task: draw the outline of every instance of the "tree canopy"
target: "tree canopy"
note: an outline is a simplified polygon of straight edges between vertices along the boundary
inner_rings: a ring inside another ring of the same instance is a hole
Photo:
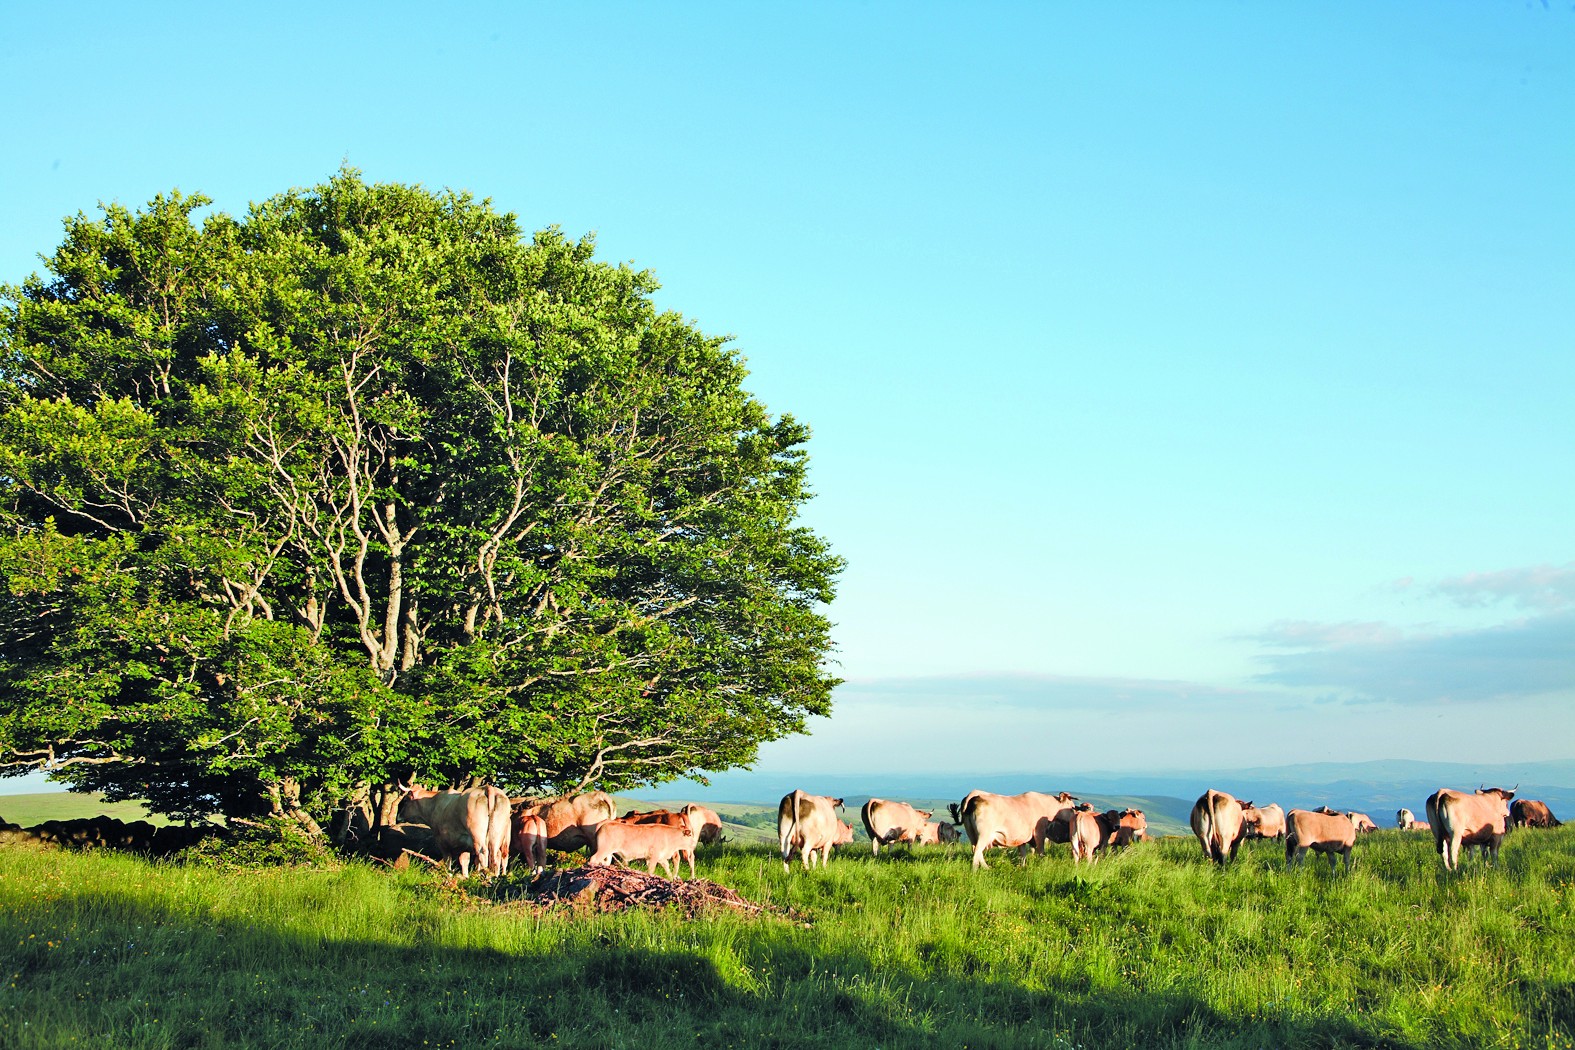
[[[595,261],[591,239],[569,240],[554,228],[525,237],[515,219],[468,195],[365,182],[348,169],[317,188],[285,192],[233,218],[176,191],[135,212],[114,204],[71,219],[46,271],[0,293],[0,774],[44,768],[75,787],[147,799],[166,814],[253,813],[260,804],[319,818],[366,786],[413,773],[449,783],[481,776],[515,789],[625,788],[749,763],[761,742],[803,730],[806,716],[830,710],[828,603],[842,562],[797,517],[807,497],[804,425],[771,413],[742,387],[747,371],[728,343],[653,305],[651,273]]]

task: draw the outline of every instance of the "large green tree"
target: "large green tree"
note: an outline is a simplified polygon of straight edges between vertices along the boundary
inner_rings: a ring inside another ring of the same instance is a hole
[[[650,273],[594,261],[592,243],[547,230],[525,238],[515,220],[466,195],[365,182],[346,170],[326,184],[197,222],[206,198],[173,194],[134,212],[115,205],[72,219],[44,274],[2,290],[0,315],[0,773],[45,768],[74,786],[150,800],[168,814],[285,812],[308,825],[372,786],[409,773],[452,782],[482,776],[516,789],[621,788],[748,763],[761,742],[802,730],[806,716],[829,711],[829,625],[821,612],[841,566],[822,539],[796,522],[805,499],[805,427],[770,413],[742,387],[746,370],[724,341],[653,305]]]

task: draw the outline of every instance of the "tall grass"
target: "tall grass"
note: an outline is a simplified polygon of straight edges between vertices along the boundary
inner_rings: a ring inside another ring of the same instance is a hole
[[[1063,853],[1018,867],[1001,855],[986,872],[972,872],[961,848],[841,853],[825,871],[783,873],[780,860],[763,847],[723,848],[701,858],[701,873],[777,910],[774,916],[545,912],[509,899],[522,885],[456,884],[427,872],[396,873],[355,863],[306,868],[201,868],[121,856],[0,851],[0,1047],[389,1047],[490,1046],[679,1047],[1575,1047],[1575,828],[1512,835],[1499,866],[1445,874],[1424,837],[1384,831],[1362,841],[1354,874],[1331,874],[1322,864],[1288,875],[1275,843],[1250,843],[1231,870],[1212,870],[1189,839],[1156,842],[1091,867],[1075,868]]]

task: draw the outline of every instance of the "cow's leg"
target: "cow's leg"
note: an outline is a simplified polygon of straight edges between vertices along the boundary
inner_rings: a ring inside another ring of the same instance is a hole
[[[1352,868],[1353,862],[1353,848],[1347,847],[1343,850],[1344,860],[1344,868],[1346,873],[1349,874]]]
[[[972,862],[972,869],[978,869],[985,867],[984,857],[985,847],[982,840],[975,841]]]

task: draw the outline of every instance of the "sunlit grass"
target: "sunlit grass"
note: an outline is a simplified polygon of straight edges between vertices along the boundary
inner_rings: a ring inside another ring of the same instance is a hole
[[[700,873],[776,910],[769,918],[720,913],[690,921],[677,912],[585,915],[493,899],[480,880],[459,888],[428,871],[394,872],[357,863],[262,869],[191,867],[113,855],[0,850],[0,1046],[232,1047],[639,1046],[1416,1047],[1575,1046],[1575,830],[1513,835],[1499,867],[1445,875],[1424,838],[1385,831],[1363,841],[1350,877],[1317,864],[1287,875],[1275,843],[1253,843],[1229,871],[1211,869],[1190,840],[1167,840],[1079,869],[1062,853],[1018,867],[1002,855],[976,874],[962,849],[895,850],[875,861],[858,849],[839,855],[825,871],[784,873],[775,855],[756,847],[702,853]]]

